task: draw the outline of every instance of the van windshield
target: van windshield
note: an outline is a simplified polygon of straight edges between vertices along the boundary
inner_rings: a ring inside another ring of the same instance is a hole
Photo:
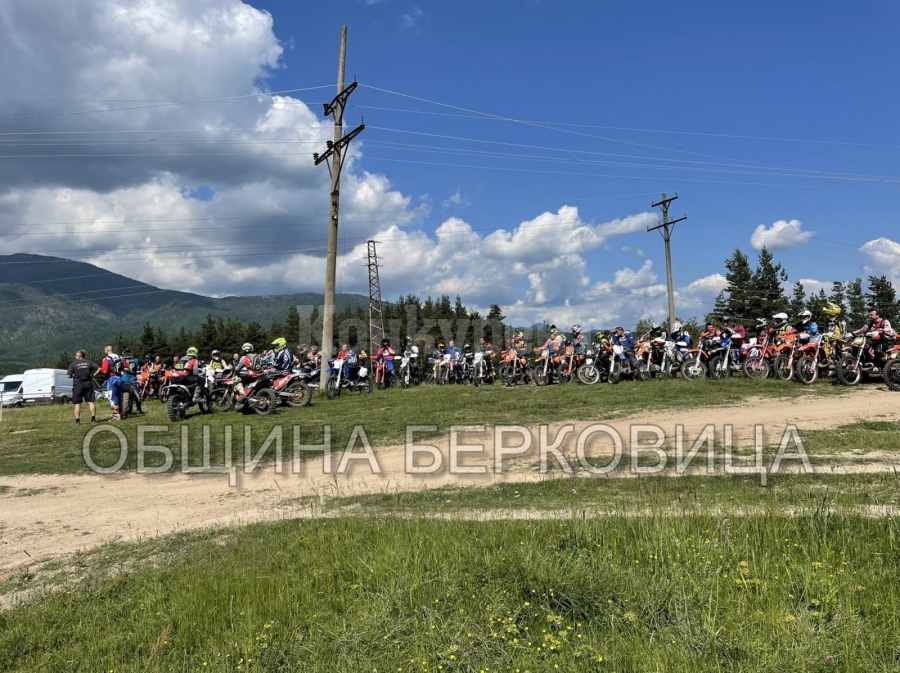
[[[22,384],[21,381],[9,381],[5,382],[0,382],[0,392],[4,392],[4,393],[17,391]]]

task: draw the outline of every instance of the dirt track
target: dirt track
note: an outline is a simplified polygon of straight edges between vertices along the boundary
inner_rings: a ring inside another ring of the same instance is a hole
[[[379,447],[376,452],[382,475],[374,475],[362,461],[355,461],[344,475],[323,474],[321,458],[304,464],[304,474],[292,475],[290,462],[279,475],[271,464],[252,475],[236,474],[236,486],[229,486],[226,475],[139,475],[131,473],[112,476],[24,476],[0,477],[0,487],[10,487],[0,495],[0,579],[20,568],[116,540],[135,541],[179,531],[217,525],[239,524],[310,515],[310,505],[296,502],[298,498],[405,491],[444,486],[484,486],[502,481],[530,481],[548,478],[534,468],[538,461],[538,430],[532,429],[534,439],[531,453],[506,458],[503,474],[494,474],[493,436],[464,435],[465,444],[484,443],[484,452],[461,455],[459,464],[484,468],[485,474],[449,474],[446,468],[450,454],[449,436],[423,441],[440,449],[445,468],[429,476],[405,473],[405,446]],[[767,398],[745,401],[735,406],[689,411],[643,413],[608,423],[622,436],[627,453],[631,424],[655,422],[666,434],[670,446],[674,441],[676,425],[683,425],[688,450],[706,424],[713,424],[718,432],[727,424],[732,424],[735,447],[752,445],[754,425],[762,423],[766,429],[766,444],[778,443],[787,424],[795,424],[803,432],[830,428],[861,420],[900,421],[900,397],[883,389],[868,388],[849,395],[800,401]],[[880,454],[878,462],[861,465],[844,464],[839,468],[817,468],[826,471],[894,470],[900,460],[900,455]],[[574,467],[576,433],[591,424],[579,421],[560,448]],[[549,426],[551,443],[565,421]],[[518,446],[522,440],[515,437],[506,446]],[[846,456],[855,451],[866,447],[847,447]],[[334,456],[334,470],[339,465],[339,456]]]

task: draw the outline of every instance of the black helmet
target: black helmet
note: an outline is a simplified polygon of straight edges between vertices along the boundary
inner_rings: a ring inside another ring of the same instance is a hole
[[[133,356],[133,350],[127,347],[123,349],[122,354],[122,355],[127,356]]]
[[[383,347],[385,347],[390,345],[390,340],[386,338],[384,338],[383,340],[382,338],[381,345]]]
[[[465,351],[466,350],[470,350],[471,349],[471,345],[469,343],[465,343],[463,347]]]

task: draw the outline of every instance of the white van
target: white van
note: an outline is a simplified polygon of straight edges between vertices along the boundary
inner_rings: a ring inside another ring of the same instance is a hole
[[[23,373],[16,375],[8,375],[0,380],[0,404],[5,407],[12,407],[21,408],[23,404],[22,386],[23,382]]]
[[[73,391],[73,381],[68,378],[66,369],[34,369],[25,371],[23,375],[23,400],[25,405],[56,402],[65,403],[71,402]]]

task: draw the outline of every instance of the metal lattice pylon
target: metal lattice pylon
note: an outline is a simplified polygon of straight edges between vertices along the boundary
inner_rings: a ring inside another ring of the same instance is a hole
[[[379,275],[379,266],[376,248],[377,241],[370,239],[367,243],[367,261],[369,284],[369,345],[370,353],[376,352],[384,335],[384,318],[382,310],[382,300]]]

